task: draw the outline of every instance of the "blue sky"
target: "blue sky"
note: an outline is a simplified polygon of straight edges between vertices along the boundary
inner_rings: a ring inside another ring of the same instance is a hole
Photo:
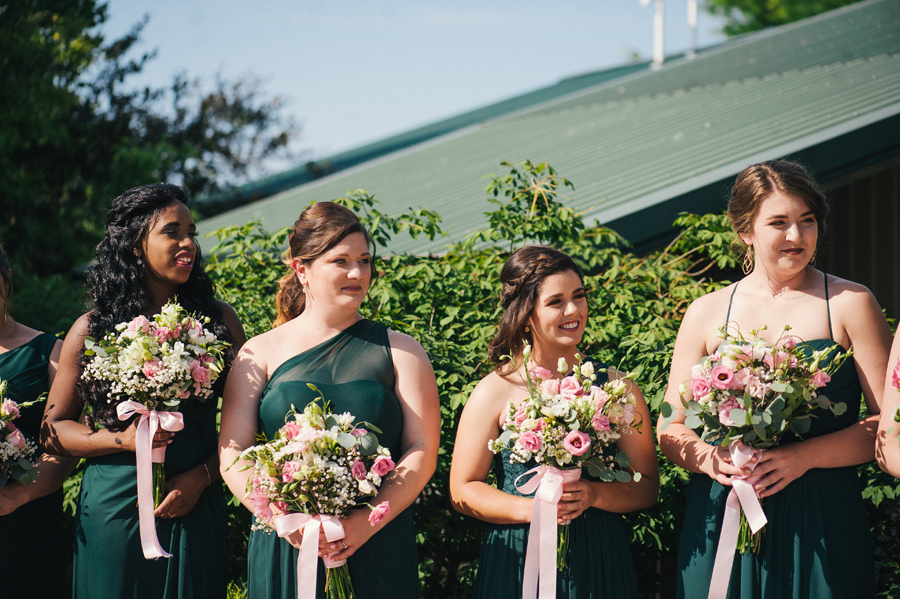
[[[381,0],[320,2],[274,0],[257,3],[234,0],[156,0],[152,3],[110,0],[109,19],[103,28],[108,40],[125,33],[146,13],[151,18],[143,33],[142,51],[157,48],[157,57],[146,69],[141,82],[163,87],[180,71],[211,81],[217,73],[230,80],[250,74],[260,77],[268,94],[284,97],[287,111],[303,126],[295,147],[306,159],[321,157],[556,82],[562,78],[622,64],[634,53],[649,59],[652,52],[652,7],[643,7],[638,0],[566,0],[554,3],[529,0],[385,1]],[[665,0],[667,54],[686,50],[690,42],[686,0]],[[700,11],[698,43],[702,47],[722,41],[722,21]],[[287,165],[269,165],[275,171]]]

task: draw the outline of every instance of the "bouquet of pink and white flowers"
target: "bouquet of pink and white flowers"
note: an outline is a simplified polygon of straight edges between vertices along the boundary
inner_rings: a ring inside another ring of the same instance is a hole
[[[11,480],[15,480],[24,485],[29,485],[37,478],[36,463],[34,456],[36,449],[34,442],[27,440],[19,429],[13,424],[13,420],[19,417],[19,408],[29,406],[36,402],[30,402],[23,404],[18,404],[13,400],[4,398],[7,387],[7,381],[0,381],[0,487],[4,486]]]
[[[640,431],[642,424],[639,414],[635,412],[636,399],[632,391],[633,381],[627,376],[595,386],[596,373],[592,362],[580,362],[580,355],[579,362],[573,368],[573,374],[566,376],[569,368],[564,359],[560,359],[557,370],[559,377],[543,367],[528,369],[525,382],[530,396],[520,403],[509,402],[501,435],[487,444],[494,454],[508,448],[511,462],[525,463],[531,461],[563,471],[575,471],[580,475],[581,469],[586,467],[588,474],[606,482],[640,480],[641,474],[628,472],[629,458],[625,453],[614,449],[617,441],[633,431]],[[557,565],[560,570],[565,567],[568,544],[568,526],[560,526]],[[526,346],[523,356],[526,361],[530,358],[531,348]]]
[[[253,461],[240,470],[252,470],[247,491],[256,519],[255,527],[275,531],[282,537],[304,527],[304,546],[307,540],[306,531],[314,529],[316,547],[320,522],[327,535],[338,519],[346,518],[353,507],[366,506],[371,510],[368,519],[372,526],[382,521],[389,512],[389,504],[386,500],[373,507],[368,501],[376,496],[384,478],[395,466],[388,449],[380,445],[376,434],[382,432],[370,423],[359,422],[348,412],[337,414],[329,411],[329,405],[315,385],[307,385],[319,393],[321,401],[310,402],[300,414],[290,412],[284,425],[271,440],[244,450],[237,460]],[[336,563],[326,559],[329,568],[326,586],[328,597],[344,599],[354,596],[348,568],[345,563]],[[300,554],[299,560],[315,563],[315,548],[311,555]],[[344,535],[338,522],[339,528],[329,540],[336,541]],[[298,580],[298,585],[315,585],[314,580]],[[306,515],[292,520],[296,515]]]
[[[771,347],[758,334],[763,328],[750,331],[751,339],[745,339],[739,332],[733,337],[727,337],[724,328],[719,333],[725,340],[718,350],[691,368],[692,379],[682,384],[679,390],[684,408],[685,424],[688,428],[702,429],[701,440],[727,447],[739,442],[756,451],[777,446],[789,432],[800,436],[808,432],[816,409],[827,408],[837,416],[847,411],[844,403],[835,404],[819,391],[852,353],[846,352],[832,356],[839,349],[836,345],[821,351],[807,351],[803,343],[789,334],[790,326],[786,328]],[[737,545],[741,552],[758,551],[760,535],[751,533],[743,513]]]
[[[894,368],[892,375],[892,384],[895,389],[900,393],[900,358]],[[893,415],[893,421],[900,423],[900,405],[898,405]]]
[[[117,405],[119,416],[123,421],[137,413],[146,416],[152,412],[154,418],[176,412],[183,401],[193,398],[203,402],[211,396],[213,385],[223,370],[225,351],[230,344],[220,340],[204,326],[210,320],[189,314],[175,300],[164,305],[160,313],[149,319],[141,315],[128,322],[117,324],[115,330],[97,341],[90,337],[85,338],[85,355],[92,358],[85,367],[82,378],[110,382],[107,403]],[[154,462],[154,507],[158,507],[165,495],[165,476],[163,463]]]

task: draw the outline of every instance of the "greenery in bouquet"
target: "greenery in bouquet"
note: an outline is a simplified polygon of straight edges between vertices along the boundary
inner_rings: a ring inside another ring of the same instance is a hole
[[[27,439],[12,421],[20,416],[19,410],[42,400],[43,397],[31,402],[19,404],[12,400],[5,398],[7,387],[7,381],[0,381],[0,489],[11,480],[17,481],[24,485],[29,485],[37,478],[36,461],[34,457],[36,449],[34,442]]]
[[[819,391],[850,356],[851,352],[839,352],[836,345],[824,350],[813,350],[796,337],[789,334],[790,327],[786,326],[777,340],[770,346],[758,335],[765,327],[751,330],[749,340],[738,331],[731,337],[723,327],[719,332],[724,341],[714,353],[692,367],[692,378],[681,385],[679,391],[685,414],[685,427],[699,430],[702,441],[728,447],[737,440],[758,451],[777,446],[790,434],[800,437],[809,431],[815,410],[824,408],[839,416],[847,410],[844,403],[835,404]],[[742,553],[758,551],[764,529],[752,534],[743,512],[737,547]],[[671,417],[673,411],[664,409],[664,416]]]
[[[386,500],[373,507],[368,501],[376,496],[385,476],[395,468],[390,450],[380,445],[376,433],[382,433],[376,426],[366,422],[356,422],[354,416],[347,412],[338,414],[330,411],[329,404],[315,385],[307,385],[319,394],[319,400],[310,402],[299,415],[292,407],[286,418],[286,424],[276,432],[274,438],[244,450],[237,460],[252,462],[241,467],[241,471],[251,470],[246,494],[253,507],[257,529],[274,530],[272,519],[278,515],[296,513],[346,518],[352,508],[366,506],[370,509],[369,522],[373,527],[389,513],[390,506]],[[326,586],[329,597],[349,598],[354,596],[346,564],[329,570]]]
[[[107,403],[116,404],[128,400],[136,401],[151,410],[177,411],[183,401],[193,398],[205,402],[212,393],[212,387],[224,368],[224,355],[229,343],[220,340],[203,325],[209,324],[209,318],[191,315],[177,303],[177,298],[163,305],[160,313],[149,319],[140,314],[129,322],[121,323],[99,341],[87,336],[85,340],[85,356],[90,358],[82,375],[85,380],[108,381]],[[165,478],[164,463],[153,463],[154,507],[158,507],[165,495]]]
[[[630,461],[626,453],[616,449],[615,444],[622,436],[641,429],[640,415],[635,411],[636,399],[631,390],[633,382],[628,376],[597,386],[593,384],[597,376],[592,362],[583,362],[577,353],[578,362],[567,377],[569,367],[564,358],[560,358],[557,369],[559,377],[541,366],[528,369],[524,379],[530,396],[517,405],[511,400],[507,407],[507,417],[499,437],[489,442],[489,448],[494,454],[508,448],[511,462],[526,463],[533,459],[539,465],[547,465],[561,470],[586,469],[589,475],[606,482],[640,480],[641,474],[636,471],[633,475],[627,470]],[[560,526],[558,530],[557,569],[566,569],[569,539],[569,526]],[[531,347],[526,345],[523,355],[526,365],[531,355]]]

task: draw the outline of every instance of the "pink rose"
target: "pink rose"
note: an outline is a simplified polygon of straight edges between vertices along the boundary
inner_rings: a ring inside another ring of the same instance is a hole
[[[607,431],[611,430],[609,419],[598,411],[594,415],[592,419],[591,424],[594,429],[598,431]]]
[[[302,464],[303,463],[293,460],[285,463],[283,467],[282,474],[282,479],[284,483],[290,482],[295,479],[295,474],[301,470]]]
[[[711,391],[711,386],[709,380],[699,377],[697,378],[693,378],[691,382],[691,390],[694,400],[699,400],[703,397],[707,396]]]
[[[719,404],[718,408],[719,420],[725,426],[731,427],[735,426],[734,421],[730,418],[730,414],[733,409],[741,406],[733,397],[730,397]]]
[[[301,427],[294,422],[288,422],[281,429],[284,433],[285,438],[288,440],[294,440],[301,431]]]
[[[795,338],[791,336],[782,339],[778,345],[780,347],[789,350],[796,348],[797,342]]]
[[[367,472],[364,464],[359,460],[355,460],[351,467],[351,472],[356,480],[361,480],[365,479]]]
[[[127,327],[127,330],[133,332],[139,330],[145,332],[149,332],[150,325],[150,321],[145,317],[143,315],[139,315],[130,322]]]
[[[395,468],[395,464],[391,458],[387,456],[382,455],[377,457],[372,466],[371,471],[379,476],[384,476]]]
[[[533,380],[540,380],[542,381],[554,378],[553,377],[553,373],[547,369],[541,366],[537,366],[529,370],[529,374]]]
[[[571,377],[566,377],[560,382],[559,393],[564,397],[570,400],[583,395],[584,390],[582,385],[577,380],[575,377],[569,376]]]
[[[734,377],[735,383],[735,388],[740,389],[745,387],[749,379],[749,377],[754,376],[754,372],[749,368],[745,367],[736,372]]]
[[[154,358],[144,364],[142,370],[144,375],[149,379],[155,379],[158,374],[165,368],[161,360]]]
[[[371,526],[375,525],[382,521],[390,512],[389,501],[384,501],[374,507],[369,515],[368,519]]]
[[[630,404],[626,404],[624,407],[624,414],[620,421],[627,425],[631,425],[634,420],[634,406]]]
[[[0,407],[0,413],[4,414],[13,418],[18,418],[20,414],[17,403],[10,399],[4,399]]]
[[[554,397],[560,393],[560,383],[559,379],[547,379],[549,380],[544,380],[540,383],[539,388],[542,395],[546,397]]]
[[[819,388],[824,386],[832,380],[829,374],[823,371],[816,371],[811,377],[811,382],[814,387]],[[896,375],[896,369],[895,371],[895,377]]]
[[[718,365],[712,369],[710,373],[711,385],[717,389],[723,390],[731,388],[734,383],[734,372],[729,368],[723,365]]]
[[[765,398],[765,394],[768,388],[766,384],[759,380],[759,378],[755,376],[747,376],[747,382],[745,386],[745,392],[751,396],[761,400]]]
[[[8,423],[7,427],[11,429],[11,431],[6,437],[6,441],[12,445],[17,448],[22,448],[26,445],[26,441],[24,437],[21,432],[13,427],[12,423]]]
[[[542,446],[542,440],[540,436],[533,432],[526,432],[521,434],[516,442],[516,444],[524,450],[530,452],[536,452],[540,450]]]
[[[574,456],[580,456],[586,452],[589,448],[591,443],[590,438],[587,434],[581,431],[572,431],[564,438],[563,445],[566,450]]]

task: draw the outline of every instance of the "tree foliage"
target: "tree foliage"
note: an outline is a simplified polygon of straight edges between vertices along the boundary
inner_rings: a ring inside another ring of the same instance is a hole
[[[258,82],[251,79],[230,82],[218,79],[210,86],[181,74],[167,87],[134,86],[129,84],[155,53],[134,54],[145,20],[120,39],[107,41],[100,30],[107,17],[106,6],[94,0],[23,0],[0,4],[0,237],[17,264],[36,274],[65,272],[88,259],[89,249],[101,238],[108,202],[127,188],[159,180],[181,184],[194,194],[211,191],[258,173],[261,161],[284,152],[297,127],[282,115],[280,98],[266,99]]]
[[[793,22],[860,1],[861,0],[708,0],[707,9],[712,14],[727,17],[727,23],[722,30],[729,36],[737,35]]]

